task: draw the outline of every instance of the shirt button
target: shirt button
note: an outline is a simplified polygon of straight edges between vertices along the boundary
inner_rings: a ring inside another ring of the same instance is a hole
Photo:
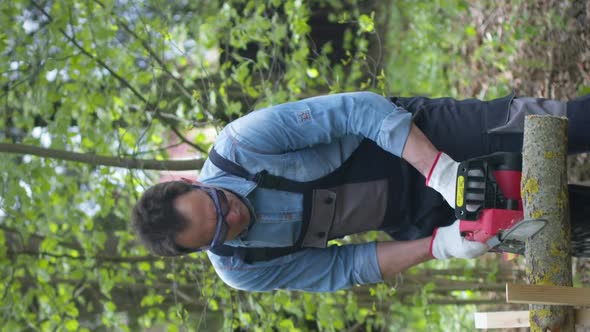
[[[327,197],[324,201],[325,204],[329,204],[328,205],[333,203],[334,199],[331,197]]]
[[[318,232],[317,235],[319,238],[323,238],[326,234],[325,232]]]

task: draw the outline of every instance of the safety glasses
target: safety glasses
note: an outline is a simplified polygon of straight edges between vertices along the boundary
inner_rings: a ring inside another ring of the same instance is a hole
[[[185,248],[176,244],[176,249],[181,252],[185,253],[198,252],[206,250],[210,248],[222,245],[225,241],[228,233],[229,226],[225,218],[229,212],[229,205],[227,197],[223,191],[213,188],[192,184],[193,188],[199,189],[205,192],[213,202],[216,210],[217,220],[216,228],[213,239],[210,245],[195,249]]]

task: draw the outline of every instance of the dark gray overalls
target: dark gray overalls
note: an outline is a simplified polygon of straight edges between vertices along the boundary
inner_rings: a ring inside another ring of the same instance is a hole
[[[219,168],[229,173],[257,183],[258,187],[299,193],[303,194],[303,225],[301,233],[295,245],[291,247],[255,248],[241,248],[225,246],[209,249],[216,254],[226,256],[236,256],[248,263],[276,258],[307,247],[324,248],[329,240],[351,234],[372,230],[383,230],[396,240],[410,240],[430,236],[435,228],[451,224],[455,219],[453,211],[436,191],[425,186],[425,178],[407,162],[383,150],[370,140],[365,139],[347,160],[335,171],[319,179],[307,182],[299,182],[262,172],[252,175],[240,166],[222,157],[213,149],[208,157]],[[513,95],[504,98],[483,102],[475,99],[460,101],[450,98],[431,99],[422,97],[404,98],[391,98],[392,102],[412,113],[414,122],[437,147],[459,161],[499,151],[522,151],[522,125],[519,132],[508,121],[523,110],[510,110]],[[570,199],[572,210],[572,223],[583,223],[590,214],[590,195],[586,187],[570,186]],[[587,151],[590,140],[587,132],[571,141],[572,152]],[[580,109],[586,105],[585,101],[576,106]],[[570,138],[580,133],[570,133]]]

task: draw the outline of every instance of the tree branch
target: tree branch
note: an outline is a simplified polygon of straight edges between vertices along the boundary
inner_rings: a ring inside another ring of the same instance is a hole
[[[59,254],[43,251],[21,250],[13,251],[8,249],[7,254],[10,255],[21,255],[32,256],[37,257],[42,256],[58,258],[64,258],[77,260],[81,260],[94,259],[99,262],[126,263],[149,262],[156,261],[161,259],[155,256],[132,256],[128,257],[114,256],[108,256],[98,255],[89,257],[83,255],[75,256],[67,254]]]
[[[205,159],[177,160],[165,160],[133,159],[102,156],[89,153],[79,153],[49,148],[42,148],[32,145],[22,144],[0,143],[0,153],[8,153],[25,155],[34,155],[39,157],[78,162],[96,166],[102,166],[117,167],[129,169],[156,170],[196,170],[202,168]]]
[[[31,233],[27,234],[28,238],[28,243],[25,243],[22,237],[20,230],[0,224],[0,230],[11,234],[20,237],[20,241],[23,247],[27,247],[30,248],[29,245],[32,239],[39,242],[33,246],[38,247],[38,243],[42,242],[46,237],[35,233]],[[59,245],[66,248],[77,250],[83,250],[81,246],[77,243],[72,242],[58,241]]]

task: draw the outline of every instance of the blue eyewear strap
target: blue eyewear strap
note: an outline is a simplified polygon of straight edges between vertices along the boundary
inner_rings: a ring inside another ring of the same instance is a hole
[[[225,216],[229,210],[229,206],[227,207],[228,211],[225,211],[225,215],[220,202],[220,196],[224,200],[226,205],[228,205],[227,197],[223,191],[213,188],[196,185],[193,184],[192,187],[196,189],[201,189],[213,200],[217,216],[217,223],[215,233],[211,244],[208,246],[197,248],[188,248],[175,244],[175,249],[182,253],[190,253],[201,252],[217,246],[223,245],[225,241],[229,227],[225,219]]]

